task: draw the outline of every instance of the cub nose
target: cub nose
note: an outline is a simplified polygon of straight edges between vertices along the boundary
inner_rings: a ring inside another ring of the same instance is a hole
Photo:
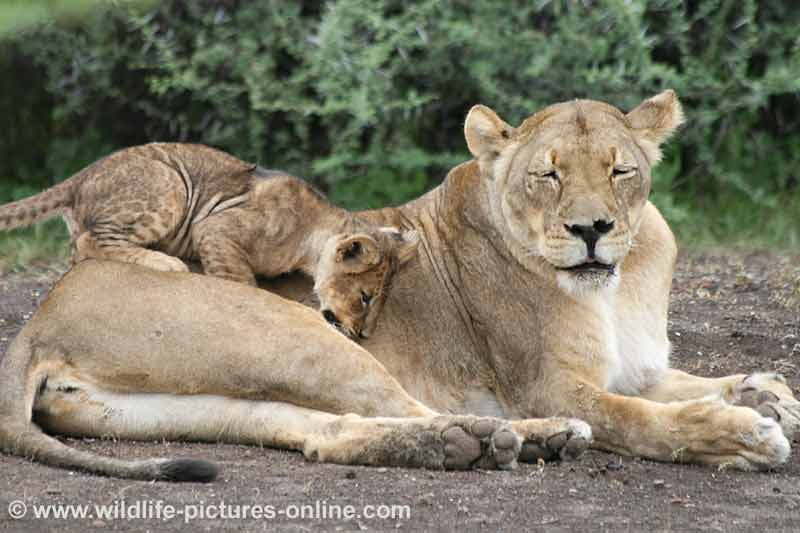
[[[329,323],[335,326],[340,325],[340,322],[334,312],[329,309],[325,309],[322,313],[324,319]]]
[[[614,221],[601,220],[597,220],[591,226],[587,225],[565,225],[565,229],[570,233],[580,238],[586,243],[589,260],[594,258],[595,245],[598,239],[603,235],[609,232],[614,226]]]

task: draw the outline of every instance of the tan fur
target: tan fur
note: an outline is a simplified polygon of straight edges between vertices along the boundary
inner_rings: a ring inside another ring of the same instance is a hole
[[[120,263],[84,262],[64,278],[14,342],[0,368],[0,444],[7,452],[33,456],[47,463],[118,476],[163,477],[164,460],[143,464],[82,454],[44,436],[30,418],[51,431],[75,435],[146,439],[177,438],[252,443],[302,450],[309,458],[346,463],[408,465],[440,468],[513,467],[516,461],[576,455],[593,435],[594,447],[664,461],[685,461],[747,469],[770,469],[789,458],[789,442],[800,430],[800,406],[779,376],[770,374],[704,379],[668,368],[667,307],[676,253],[675,239],[657,209],[647,201],[651,166],[659,144],[682,119],[676,97],[666,92],[627,114],[601,102],[581,101],[549,106],[513,129],[485,106],[472,109],[466,123],[467,142],[476,159],[453,168],[443,185],[409,204],[360,214],[374,224],[418,231],[421,252],[395,279],[381,316],[382,327],[360,346],[330,331],[317,315],[270,293],[189,274],[161,273]],[[304,292],[295,278],[272,282],[271,289],[296,298]],[[591,257],[587,230],[602,220]]]
[[[322,310],[332,311],[337,327],[350,336],[368,335],[374,328],[387,287],[397,269],[415,254],[417,235],[375,227],[328,203],[322,195],[302,180],[278,171],[267,171],[206,146],[173,143],[154,143],[121,150],[91,165],[63,183],[36,196],[0,207],[0,229],[9,229],[63,212],[69,226],[74,248],[73,263],[92,258],[130,262],[165,271],[187,271],[184,260],[199,259],[206,274],[255,286],[257,275],[272,277],[298,270],[314,277]]]

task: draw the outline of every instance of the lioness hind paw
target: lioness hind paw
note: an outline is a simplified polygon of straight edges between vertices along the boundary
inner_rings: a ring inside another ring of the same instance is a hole
[[[591,429],[585,422],[578,420],[567,420],[563,430],[544,438],[532,435],[523,442],[519,457],[521,462],[535,463],[540,460],[574,460],[584,453],[592,441]]]
[[[477,419],[456,422],[441,433],[444,444],[444,455],[443,466],[447,469],[463,469],[474,468],[507,470],[516,468],[522,439],[507,425],[500,420],[488,419]]]

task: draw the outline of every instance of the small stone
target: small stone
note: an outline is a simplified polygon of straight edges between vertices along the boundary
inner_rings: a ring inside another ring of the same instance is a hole
[[[653,482],[653,486],[656,488],[664,488],[665,486],[665,481],[662,479],[655,479]]]
[[[573,488],[571,488],[567,491],[571,494],[577,494],[577,489]]]
[[[800,343],[796,343],[798,344],[795,344],[793,348],[792,347],[791,355],[795,355],[800,356]]]
[[[386,473],[388,470],[389,469],[385,467],[381,467],[377,469],[377,472],[382,473]]]
[[[357,477],[355,471],[351,471],[353,470],[346,472],[345,477],[347,479],[354,479]]]
[[[781,493],[781,489],[778,487],[773,487],[772,492],[778,494],[776,493]]]
[[[98,519],[92,522],[92,525],[96,527],[105,527],[106,525],[107,524],[103,521]]]
[[[427,493],[421,496],[419,500],[420,504],[429,506],[433,506],[435,502],[435,494],[431,492],[432,493]]]

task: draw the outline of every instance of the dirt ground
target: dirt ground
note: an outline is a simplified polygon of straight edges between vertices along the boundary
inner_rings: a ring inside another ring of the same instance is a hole
[[[107,479],[40,466],[16,457],[0,456],[0,529],[27,531],[61,529],[69,531],[110,530],[183,530],[188,517],[199,514],[199,506],[245,505],[271,506],[276,518],[196,518],[189,523],[192,530],[445,530],[716,531],[800,531],[800,446],[796,446],[789,463],[775,472],[747,473],[696,466],[663,464],[591,451],[575,462],[522,466],[514,472],[438,472],[419,470],[350,467],[309,463],[299,454],[245,446],[69,440],[71,445],[119,457],[182,456],[210,458],[222,466],[221,478],[212,484],[176,484]],[[683,256],[674,282],[670,329],[675,366],[704,376],[761,370],[782,371],[796,392],[800,391],[800,258],[753,253]],[[57,270],[34,270],[23,275],[5,275],[0,281],[0,355],[4,351],[43,297]],[[34,505],[63,504],[116,505],[128,508],[129,514],[152,509],[159,501],[176,509],[174,519],[99,519],[96,514],[83,519],[34,518]],[[356,518],[327,520],[302,517],[302,505],[316,505],[334,512],[352,504]],[[369,511],[390,512],[378,505],[406,505],[411,518],[366,518]],[[21,521],[9,518],[9,503],[16,500],[26,503],[28,513]],[[230,508],[225,517],[236,516]]]

